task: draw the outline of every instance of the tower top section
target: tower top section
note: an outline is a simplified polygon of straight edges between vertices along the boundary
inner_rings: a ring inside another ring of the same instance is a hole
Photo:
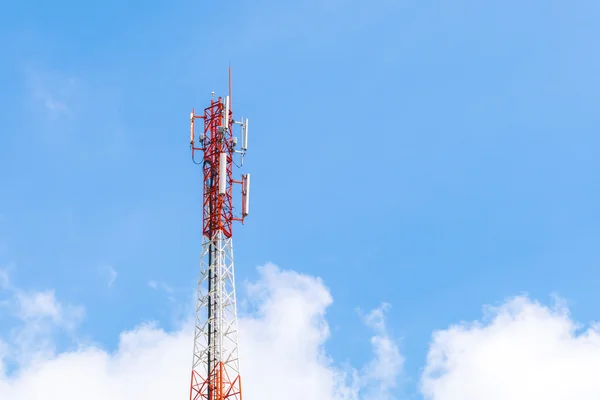
[[[192,153],[192,160],[197,164],[202,165],[204,184],[203,211],[203,234],[209,238],[213,237],[216,233],[221,232],[228,238],[232,235],[232,221],[239,221],[243,223],[249,212],[250,174],[241,175],[241,179],[237,180],[233,179],[233,166],[242,168],[248,145],[248,119],[242,118],[235,120],[232,108],[232,92],[231,69],[229,67],[229,93],[225,98],[219,97],[215,100],[213,91],[211,96],[210,105],[204,109],[203,115],[196,115],[193,109],[190,115],[190,145]],[[237,184],[241,185],[241,206],[238,210],[233,205],[233,186]],[[202,131],[199,135],[195,132],[200,128],[195,126],[198,119],[203,119]],[[200,162],[198,153],[203,154]],[[235,160],[239,158],[239,165]]]

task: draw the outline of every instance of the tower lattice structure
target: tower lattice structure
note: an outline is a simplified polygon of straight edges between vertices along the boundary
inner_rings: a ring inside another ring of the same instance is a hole
[[[232,226],[234,221],[244,222],[249,206],[249,174],[242,175],[240,180],[233,180],[234,156],[239,155],[241,167],[247,147],[248,119],[235,122],[231,108],[231,68],[229,74],[229,97],[214,99],[214,93],[203,115],[196,115],[192,109],[190,141],[194,163],[203,165],[203,210],[202,227],[203,237],[200,274],[198,283],[190,395],[190,400],[242,400],[242,387],[238,349],[238,334],[232,239]],[[241,185],[241,212],[236,211],[233,205],[233,185]],[[197,137],[194,123],[199,119],[203,120],[203,132]],[[241,145],[233,129],[236,125],[241,126]],[[197,152],[202,153],[202,161],[197,160]]]

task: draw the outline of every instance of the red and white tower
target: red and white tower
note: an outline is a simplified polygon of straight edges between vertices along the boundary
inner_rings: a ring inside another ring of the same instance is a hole
[[[232,221],[244,222],[249,210],[249,174],[242,175],[240,180],[233,180],[234,156],[239,155],[239,166],[243,165],[243,159],[247,149],[248,131],[248,119],[234,120],[231,105],[231,68],[229,74],[229,95],[224,98],[212,96],[210,106],[204,109],[204,115],[196,115],[192,110],[190,140],[193,161],[203,167],[203,238],[200,275],[198,283],[192,373],[191,377],[190,400],[242,400],[242,389],[239,365],[236,301],[232,239]],[[241,210],[237,212],[233,204],[233,188],[236,184],[241,186]],[[195,121],[199,119],[203,119],[203,132],[196,136]],[[236,125],[240,126],[240,141],[233,131]],[[197,160],[199,151],[202,155],[202,161]]]

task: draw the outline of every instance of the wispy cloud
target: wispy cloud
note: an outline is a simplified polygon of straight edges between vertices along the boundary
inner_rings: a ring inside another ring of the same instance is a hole
[[[54,290],[37,291],[22,289],[12,284],[8,270],[0,270],[2,290],[8,297],[0,303],[0,307],[5,314],[11,316],[21,323],[10,330],[7,338],[0,338],[0,344],[4,343],[4,349],[0,362],[0,372],[3,368],[3,362],[10,361],[21,367],[27,367],[37,360],[51,357],[55,352],[56,346],[53,339],[58,330],[72,334],[85,315],[84,307],[61,302],[56,298]]]
[[[69,103],[75,100],[77,80],[75,78],[62,76],[60,74],[45,72],[38,70],[29,69],[27,73],[27,84],[31,96],[35,103],[47,111],[49,116],[54,117],[58,117],[62,115],[68,115],[72,114],[72,108]]]
[[[396,340],[390,334],[386,322],[386,313],[392,306],[384,302],[381,306],[371,311],[365,315],[361,313],[365,324],[373,330],[374,334],[371,338],[371,345],[374,356],[372,360],[365,368],[362,375],[366,381],[366,390],[369,394],[369,397],[384,400],[395,398],[394,391],[397,387],[398,379],[403,371],[404,363],[404,359],[401,353]]]
[[[167,293],[173,293],[174,289],[170,286],[164,282],[159,282],[154,280],[150,280],[147,284],[149,287],[155,290],[163,291]]]
[[[113,266],[109,266],[107,267],[108,281],[108,286],[111,288],[117,278],[118,274],[116,270],[115,270]]]
[[[57,150],[68,149],[70,154],[75,154],[89,161],[93,159],[106,161],[107,157],[121,156],[128,144],[127,129],[120,117],[118,107],[118,90],[97,76],[93,77],[88,75],[76,76],[57,70],[29,67],[24,71],[27,103],[29,111],[37,118],[32,122],[36,132],[43,140],[45,145],[52,146]],[[94,110],[95,114],[103,116],[92,124],[86,123],[88,110]],[[80,135],[83,128],[87,134]]]
[[[32,321],[36,320],[49,319],[57,325],[65,328],[72,329],[76,326],[83,316],[84,312],[83,308],[79,306],[64,305],[57,301],[54,290],[42,291],[27,291],[15,290],[15,296],[16,304],[15,315],[19,318],[25,321]]]
[[[113,265],[107,264],[103,264],[98,267],[98,272],[99,276],[100,276],[106,280],[106,284],[108,288],[112,288],[114,284],[118,277],[118,273],[114,267]]]
[[[38,99],[42,100],[45,107],[48,110],[59,113],[69,113],[69,107],[64,103],[56,100],[52,95],[47,92],[38,91],[34,94]]]
[[[84,312],[83,307],[61,304],[56,298],[54,290],[38,291],[34,291],[24,290],[14,285],[10,278],[10,268],[0,269],[0,288],[9,294],[10,298],[10,305],[9,312],[15,317],[23,321],[31,321],[45,319],[51,320],[55,325],[70,329],[74,328],[83,316]]]

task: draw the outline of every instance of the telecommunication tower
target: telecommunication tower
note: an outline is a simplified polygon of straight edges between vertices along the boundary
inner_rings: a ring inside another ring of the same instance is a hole
[[[231,67],[229,73],[229,95],[224,98],[218,97],[215,101],[213,93],[209,107],[205,108],[203,115],[196,115],[192,109],[190,140],[193,161],[203,167],[203,213],[202,226],[203,238],[200,276],[198,281],[190,400],[242,400],[242,387],[239,363],[236,300],[232,238],[233,221],[243,222],[249,211],[250,174],[242,175],[240,180],[233,180],[234,156],[239,155],[241,167],[247,149],[248,133],[248,119],[234,120],[231,105]],[[237,212],[233,206],[233,185],[241,185],[241,212]],[[195,122],[198,118],[203,120],[203,131],[196,139]],[[240,144],[233,130],[236,125],[240,126]],[[196,152],[202,152],[202,161],[196,161]]]

